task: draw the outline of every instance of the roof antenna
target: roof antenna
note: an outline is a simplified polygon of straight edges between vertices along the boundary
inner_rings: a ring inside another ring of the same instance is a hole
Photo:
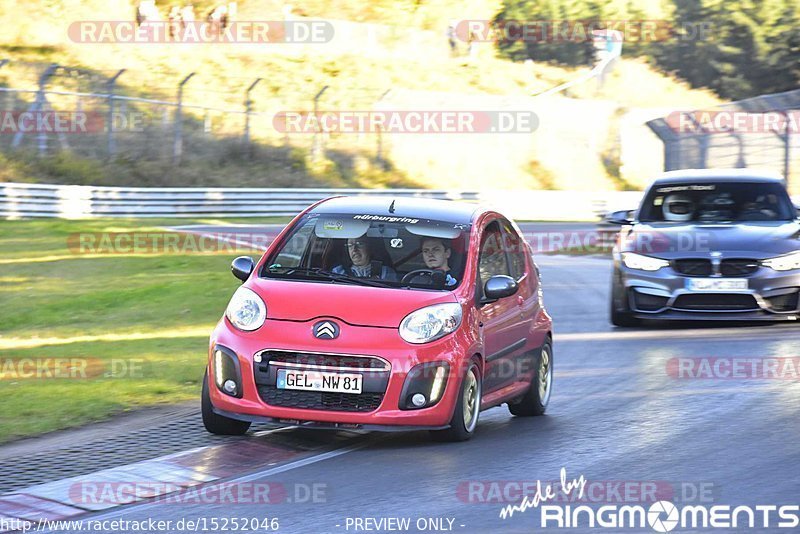
[[[389,207],[389,213],[394,213],[395,211],[395,201],[397,201],[393,199]]]

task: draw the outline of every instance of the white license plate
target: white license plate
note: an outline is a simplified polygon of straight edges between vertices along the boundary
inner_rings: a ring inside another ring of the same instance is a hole
[[[334,373],[311,371],[304,371],[284,369],[279,369],[277,377],[277,389],[286,389],[357,394],[362,393],[363,375],[359,374]]]
[[[694,278],[686,280],[686,287],[689,291],[708,292],[714,292],[739,291],[748,289],[748,279],[729,279]]]

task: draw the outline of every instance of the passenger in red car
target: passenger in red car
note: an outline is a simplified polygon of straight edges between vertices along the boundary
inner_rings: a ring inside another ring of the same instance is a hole
[[[424,262],[429,269],[443,271],[446,275],[445,286],[452,286],[457,284],[457,280],[452,274],[449,263],[452,253],[451,247],[445,240],[438,238],[427,238],[423,240],[421,249]]]

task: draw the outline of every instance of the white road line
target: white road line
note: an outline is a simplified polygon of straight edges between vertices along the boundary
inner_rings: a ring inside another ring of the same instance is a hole
[[[184,225],[167,227],[168,229],[175,230],[185,230],[190,231],[199,228],[211,228],[215,227],[224,228],[244,228],[253,229],[276,228],[280,229],[284,228],[287,224],[279,224],[273,223],[260,225],[227,223],[223,225],[203,224]]]
[[[679,330],[635,331],[581,332],[560,334],[556,332],[554,339],[556,343],[563,342],[610,341],[665,339],[676,341],[687,338],[697,339],[702,338],[723,338],[734,339],[749,338],[753,341],[758,341],[767,336],[774,338],[778,334],[788,336],[800,334],[800,329],[778,328],[766,326],[765,327],[705,329],[690,330],[684,329]]]
[[[648,397],[657,398],[662,397],[701,396],[720,394],[766,393],[772,391],[784,390],[797,384],[793,381],[781,381],[781,384],[772,384],[744,387],[738,386],[732,387],[728,387],[675,390],[662,390],[609,392],[571,395],[572,394],[560,395],[556,396],[558,400],[615,399],[626,398],[643,398]]]

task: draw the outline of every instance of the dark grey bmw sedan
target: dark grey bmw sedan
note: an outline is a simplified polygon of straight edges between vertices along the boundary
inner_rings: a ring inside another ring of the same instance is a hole
[[[641,319],[797,321],[800,314],[798,298],[800,291],[800,220],[781,176],[745,169],[731,170],[687,170],[664,173],[652,183],[636,213],[616,212],[607,218],[608,222],[622,225],[613,252],[613,270],[610,313],[611,322],[618,326],[635,326]]]

